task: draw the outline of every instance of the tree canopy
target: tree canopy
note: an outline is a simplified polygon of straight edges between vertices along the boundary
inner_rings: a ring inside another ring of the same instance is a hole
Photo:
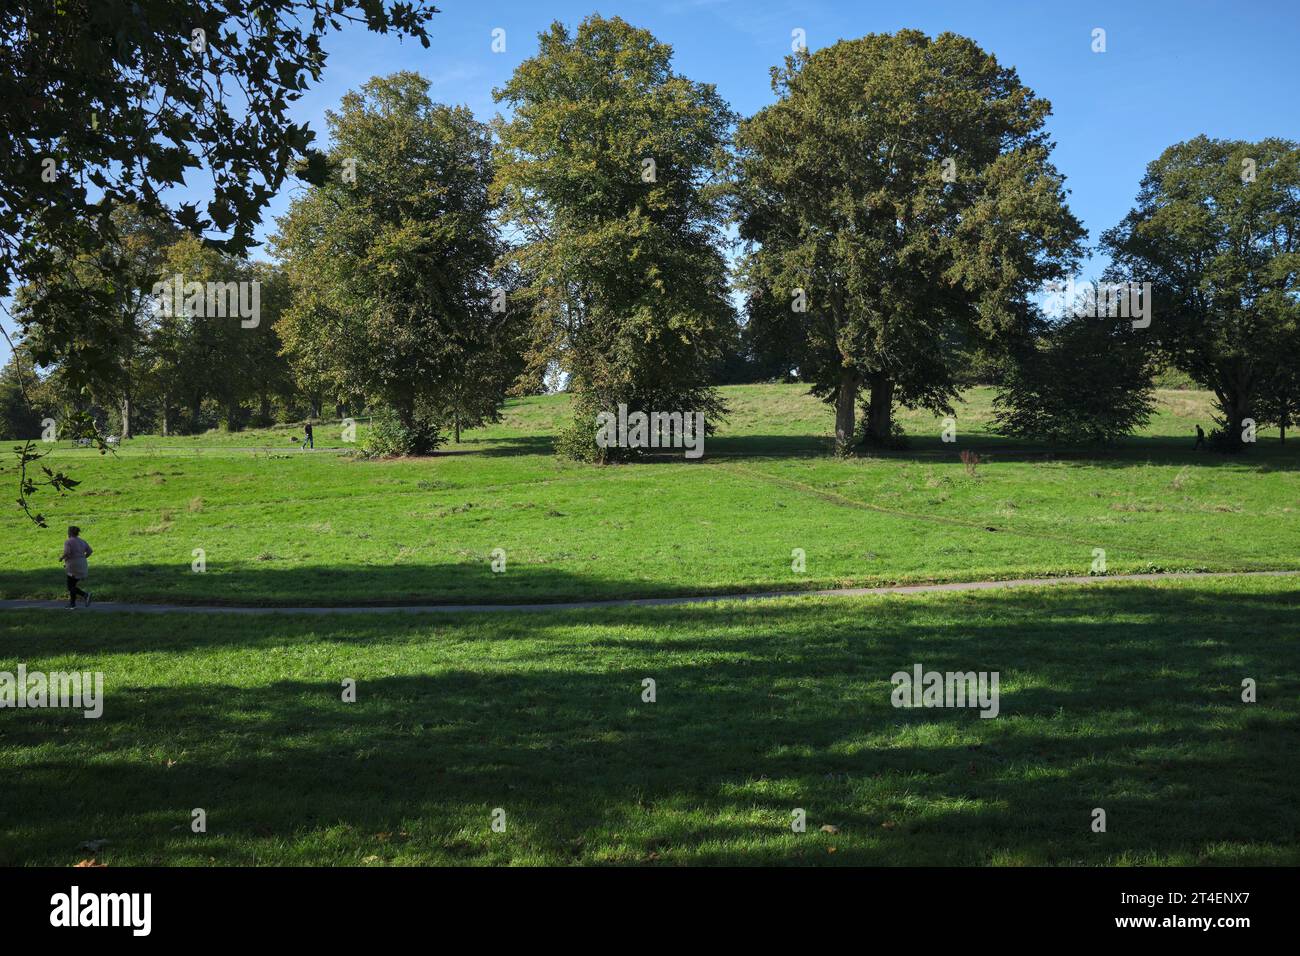
[[[0,10],[0,184],[0,298],[22,285],[41,287],[63,274],[67,260],[88,257],[106,280],[83,288],[64,283],[36,300],[24,323],[43,332],[32,356],[42,366],[71,355],[65,372],[78,382],[111,369],[119,358],[98,345],[114,339],[112,293],[131,266],[116,255],[114,210],[130,204],[144,217],[174,225],[237,257],[248,251],[263,209],[293,173],[318,181],[324,167],[311,149],[313,131],[289,120],[289,106],[320,76],[326,59],[321,39],[351,21],[378,32],[397,32],[429,45],[426,25],[437,9],[426,0],[261,0],[253,5],[207,0],[180,3],[134,0],[17,0]],[[194,169],[204,169],[212,184],[207,202],[177,201],[171,191]]]
[[[1107,316],[1070,316],[1056,324],[1043,327],[1023,344],[1009,350],[1001,363],[995,417],[1001,432],[1009,435],[1064,444],[1103,443],[1119,439],[1148,422],[1155,407],[1152,351],[1142,339],[1143,331]]]
[[[1253,143],[1199,137],[1170,147],[1147,167],[1134,207],[1122,222],[1102,235],[1102,247],[1112,256],[1111,278],[1150,281],[1157,295],[1148,334],[1174,365],[1216,395],[1221,414],[1219,438],[1226,447],[1239,450],[1250,431],[1244,424],[1261,394],[1277,397],[1283,379],[1296,367],[1300,325],[1300,145],[1273,137]],[[1277,376],[1277,389],[1268,381]]]
[[[801,373],[836,410],[836,443],[842,450],[854,443],[858,390],[871,390],[865,435],[875,442],[889,441],[894,402],[948,412],[956,393],[953,343],[973,335],[990,342],[1020,333],[1034,315],[1031,297],[1045,281],[1063,276],[1081,250],[1082,227],[1066,206],[1063,179],[1049,160],[1051,145],[1042,127],[1051,107],[1020,82],[1016,73],[965,37],[906,30],[839,42],[816,52],[800,51],[771,72],[778,101],[739,125],[737,208],[741,237],[751,245],[741,273],[751,301],[760,305],[749,320],[796,325]]]
[[[709,382],[709,370],[736,323],[728,296],[722,232],[726,151],[733,115],[712,85],[692,81],[671,69],[672,48],[622,20],[590,16],[572,33],[558,21],[539,37],[539,52],[521,64],[495,98],[513,108],[510,120],[500,122],[496,188],[517,244],[510,259],[519,269],[535,321],[530,360],[534,368],[553,366],[567,372],[575,398],[577,427],[594,443],[594,414],[625,402],[631,409],[700,411],[715,420],[723,410]]]
[[[304,362],[343,392],[365,394],[389,407],[408,434],[428,437],[407,451],[424,452],[436,441],[421,420],[458,427],[493,417],[517,371],[507,357],[517,347],[513,326],[520,312],[494,268],[505,251],[494,222],[490,131],[465,108],[437,105],[428,98],[428,81],[412,72],[374,78],[344,97],[339,110],[326,113],[331,141],[328,156],[333,174],[294,201],[272,243],[285,265],[295,295],[279,327],[294,365]]]

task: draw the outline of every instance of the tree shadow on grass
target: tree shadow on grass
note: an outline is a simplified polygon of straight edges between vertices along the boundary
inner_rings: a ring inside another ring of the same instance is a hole
[[[858,446],[853,450],[856,457],[920,463],[959,463],[963,450],[978,453],[985,464],[1065,461],[1105,468],[1120,468],[1153,464],[1190,465],[1213,467],[1234,466],[1255,471],[1300,471],[1300,441],[1284,444],[1265,439],[1249,451],[1237,455],[1194,449],[1194,439],[1165,436],[1128,438],[1113,445],[1061,444],[1053,445],[1008,439],[994,434],[960,434],[958,441],[947,443],[937,436],[908,436],[905,448],[891,449]],[[705,441],[706,459],[743,459],[831,457],[833,447],[830,439],[809,436],[723,435]]]
[[[1300,648],[1293,636],[1296,589],[1246,594],[1113,587],[1094,592],[946,596],[942,601],[900,599],[559,612],[542,616],[196,619],[179,627],[155,618],[108,618],[92,638],[66,617],[37,635],[16,616],[0,618],[2,660],[102,662],[108,688],[104,717],[94,722],[62,711],[11,712],[3,717],[0,758],[22,768],[7,775],[0,863],[68,863],[86,838],[111,840],[101,860],[112,863],[383,862],[655,862],[913,864],[1299,861],[1294,842],[1300,827]],[[920,662],[926,670],[997,670],[1001,676],[1000,715],[982,720],[973,710],[893,708],[889,677]],[[1259,704],[1240,702],[1241,677],[1259,680]],[[194,807],[207,810],[208,834],[189,832]],[[807,810],[808,833],[789,831],[796,806]],[[357,703],[341,702],[341,680],[357,679]],[[1089,829],[1095,806],[1109,814],[1106,834]],[[507,832],[490,831],[491,811],[506,810]],[[641,701],[646,677],[656,680],[656,702]]]
[[[554,455],[554,435],[523,435],[500,438],[463,438],[460,445],[449,443],[438,449],[433,458],[460,455],[472,455],[478,457],[508,457],[526,455]]]
[[[1267,437],[1242,454],[1227,454],[1194,447],[1194,436],[1131,436],[1109,445],[1046,443],[1012,439],[994,433],[961,433],[956,442],[945,442],[937,435],[908,435],[906,447],[895,450],[859,445],[853,451],[859,457],[921,462],[959,461],[962,450],[976,451],[988,462],[1040,462],[1056,460],[1087,463],[1102,467],[1125,467],[1155,463],[1216,467],[1236,466],[1265,471],[1300,471],[1300,441],[1282,443]],[[649,452],[630,464],[702,463],[716,460],[831,457],[833,453],[833,439],[828,435],[728,434],[724,432],[705,439],[702,459],[685,459],[682,449]],[[531,435],[500,438],[466,438],[458,445],[445,445],[428,459],[459,456],[492,457],[555,455],[554,435]]]
[[[229,606],[399,606],[403,605],[551,603],[605,598],[628,592],[632,583],[569,572],[548,565],[508,564],[508,573],[494,573],[488,553],[480,559],[453,563],[341,564],[278,567],[275,562],[228,564],[213,559],[202,573],[194,573],[189,563],[96,564],[87,585],[99,601]],[[65,580],[60,566],[47,570],[0,570],[0,594],[66,601]],[[691,585],[654,584],[656,596],[689,595],[697,592]]]

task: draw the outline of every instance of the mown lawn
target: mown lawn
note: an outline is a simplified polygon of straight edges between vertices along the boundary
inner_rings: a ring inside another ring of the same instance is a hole
[[[1089,573],[1101,548],[1109,571],[1300,569],[1300,441],[1283,445],[1266,432],[1251,453],[1234,459],[1191,450],[1195,422],[1210,427],[1209,398],[1200,392],[1162,392],[1160,412],[1147,432],[1109,450],[1034,447],[990,432],[991,390],[974,389],[958,413],[958,442],[943,443],[932,415],[903,414],[912,445],[906,450],[842,461],[827,456],[828,410],[801,386],[763,385],[722,389],[733,411],[698,463],[668,460],[601,468],[560,461],[551,454],[551,437],[567,413],[564,395],[511,402],[502,422],[431,458],[369,462],[348,457],[338,424],[320,426],[315,454],[292,449],[293,428],[191,438],[139,438],[114,457],[63,449],[53,457],[84,483],[69,497],[41,496],[54,530],[35,533],[13,509],[0,516],[0,597],[57,597],[63,586],[57,558],[64,524],[78,523],[96,550],[90,584],[100,600],[292,604],[561,600]],[[957,457],[968,448],[984,459],[971,476]],[[490,558],[498,547],[506,554],[506,572],[493,573]],[[806,571],[792,569],[794,549],[806,553]],[[191,570],[197,548],[207,561],[203,574]],[[15,480],[12,463],[4,462],[0,485]]]
[[[143,864],[829,863],[834,864],[1299,864],[1300,860],[1300,578],[1266,578],[839,600],[820,599],[518,615],[315,617],[144,616],[33,612],[0,613],[0,670],[101,670],[107,687],[102,719],[49,710],[0,711],[0,864],[68,865],[92,855],[78,844],[107,839],[97,858],[110,865]],[[973,710],[892,708],[890,675],[918,663],[927,669],[1000,672],[1000,716],[982,720]],[[207,810],[208,833],[191,833],[192,809]],[[1258,703],[1241,702],[1242,679],[1258,682]],[[357,680],[357,703],[341,702],[341,681]],[[789,829],[794,808],[807,810],[807,833]],[[1107,833],[1089,828],[1096,807],[1107,812]],[[507,813],[504,834],[489,828],[495,807]],[[640,700],[646,677],[657,681],[655,703]]]

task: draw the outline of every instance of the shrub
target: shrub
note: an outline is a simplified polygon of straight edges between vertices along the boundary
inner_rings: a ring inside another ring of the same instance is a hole
[[[1104,318],[1075,318],[1050,328],[1007,362],[1003,385],[994,402],[999,431],[1008,435],[1046,441],[1077,443],[1101,443],[1116,440],[1148,422],[1154,406],[1151,360],[1147,345],[1126,321]]]
[[[437,424],[429,417],[417,414],[410,424],[404,424],[394,410],[383,408],[376,411],[372,419],[364,450],[367,457],[380,457],[398,455],[425,455],[433,452],[447,440],[441,435]]]
[[[595,437],[595,427],[588,421],[581,421],[574,419],[561,429],[556,436],[554,444],[555,454],[559,457],[587,463],[604,462],[604,450],[597,445]]]
[[[1234,454],[1243,452],[1246,446],[1228,426],[1221,416],[1215,416],[1214,421],[1218,427],[1213,428],[1207,437],[1207,444],[1214,451],[1226,454]]]

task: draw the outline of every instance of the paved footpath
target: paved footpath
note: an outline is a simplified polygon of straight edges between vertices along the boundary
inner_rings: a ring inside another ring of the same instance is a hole
[[[536,612],[646,606],[671,606],[730,601],[788,599],[816,597],[851,597],[873,595],[986,590],[1059,585],[1091,585],[1114,582],[1149,582],[1207,578],[1300,576],[1300,571],[1257,571],[1253,572],[1207,572],[1129,574],[1018,579],[882,587],[703,595],[697,596],[528,604],[471,604],[275,607],[271,606],[172,605],[166,604],[99,602],[77,611],[100,612],[222,614],[286,614],[309,615],[411,613]],[[0,600],[0,610],[67,609],[62,601]]]

